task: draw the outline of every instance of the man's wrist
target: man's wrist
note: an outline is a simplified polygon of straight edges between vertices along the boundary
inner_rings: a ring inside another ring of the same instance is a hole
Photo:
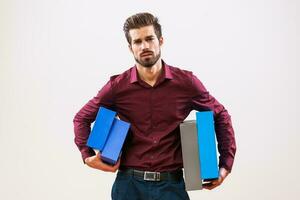
[[[230,172],[225,168],[221,167],[220,170],[219,174],[220,176],[223,180],[227,177]]]

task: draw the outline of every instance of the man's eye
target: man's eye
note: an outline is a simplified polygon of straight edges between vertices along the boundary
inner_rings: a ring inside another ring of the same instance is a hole
[[[148,38],[145,40],[149,41],[153,41],[155,39],[153,38]]]
[[[141,42],[139,39],[138,41],[134,41],[134,44],[140,44]]]

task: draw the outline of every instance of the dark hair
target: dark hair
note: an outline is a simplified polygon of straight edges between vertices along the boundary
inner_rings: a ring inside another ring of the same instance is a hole
[[[155,32],[156,35],[158,39],[162,36],[161,26],[159,23],[158,18],[153,16],[152,14],[146,12],[144,13],[138,13],[127,18],[124,24],[123,29],[124,32],[127,40],[130,45],[131,43],[131,38],[129,32],[131,29],[135,29],[140,28],[146,26],[153,25]]]

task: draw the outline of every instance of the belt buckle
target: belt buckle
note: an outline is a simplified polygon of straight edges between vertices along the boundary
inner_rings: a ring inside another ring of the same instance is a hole
[[[160,172],[153,172],[145,171],[144,174],[144,180],[149,181],[160,181]]]

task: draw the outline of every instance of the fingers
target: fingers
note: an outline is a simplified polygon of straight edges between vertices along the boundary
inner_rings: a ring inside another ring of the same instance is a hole
[[[115,172],[116,170],[114,166],[109,165],[105,163],[100,160],[100,163],[98,164],[100,164],[98,169],[99,169],[106,172]]]
[[[211,190],[222,184],[223,180],[224,179],[220,177],[216,180],[214,180],[208,183],[205,183],[202,185],[204,189],[206,189]]]
[[[115,165],[114,165],[112,169],[114,173],[115,172],[116,172],[120,165],[120,158]]]
[[[112,165],[114,166],[104,163],[100,158],[100,162],[102,166],[101,167],[102,169],[101,170],[108,172],[116,172],[118,169],[120,165],[120,158],[115,165]]]
[[[203,186],[204,189],[212,190],[213,189],[221,184],[222,183],[219,183],[214,181],[209,183],[204,183]]]
[[[90,167],[101,170],[107,172],[116,172],[120,165],[120,158],[118,161],[115,165],[111,166],[112,165],[107,164],[101,160],[101,153],[99,152],[97,152],[96,155],[89,157],[85,159],[86,164]]]
[[[213,182],[209,182],[211,183],[205,183],[203,184],[203,188],[206,189],[211,190],[220,185],[220,184]]]
[[[222,184],[225,178],[228,176],[229,172],[230,171],[228,171],[224,168],[220,168],[219,174],[219,178],[210,182],[206,183],[205,183],[202,185],[204,189],[212,190],[213,189]]]

